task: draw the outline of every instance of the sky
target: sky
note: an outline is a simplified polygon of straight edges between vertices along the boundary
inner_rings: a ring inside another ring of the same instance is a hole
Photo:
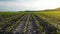
[[[43,10],[48,9],[52,9],[60,7],[60,0],[0,0],[0,11],[18,11],[31,10]]]

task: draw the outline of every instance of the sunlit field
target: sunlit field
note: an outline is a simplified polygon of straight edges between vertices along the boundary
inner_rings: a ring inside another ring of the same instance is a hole
[[[34,12],[36,11],[32,12],[28,11],[30,12],[0,12],[0,34],[60,34],[60,11],[44,11],[38,12],[40,11]]]
[[[35,14],[46,21],[48,22],[46,23],[48,23],[52,26],[57,28],[57,32],[60,32],[60,11],[48,11],[50,12],[47,11],[45,12],[39,12],[35,13],[34,11]]]

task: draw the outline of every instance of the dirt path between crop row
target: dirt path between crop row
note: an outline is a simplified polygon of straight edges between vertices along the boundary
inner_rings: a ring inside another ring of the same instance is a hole
[[[13,30],[12,29],[13,34],[23,34],[23,30],[26,24],[27,23],[25,23],[28,17],[26,14],[24,17],[23,16],[21,20],[20,18],[20,22],[17,27]]]
[[[30,13],[30,17],[27,30],[27,32],[26,30],[27,34],[41,34],[40,29],[39,31],[34,20],[32,15]]]

